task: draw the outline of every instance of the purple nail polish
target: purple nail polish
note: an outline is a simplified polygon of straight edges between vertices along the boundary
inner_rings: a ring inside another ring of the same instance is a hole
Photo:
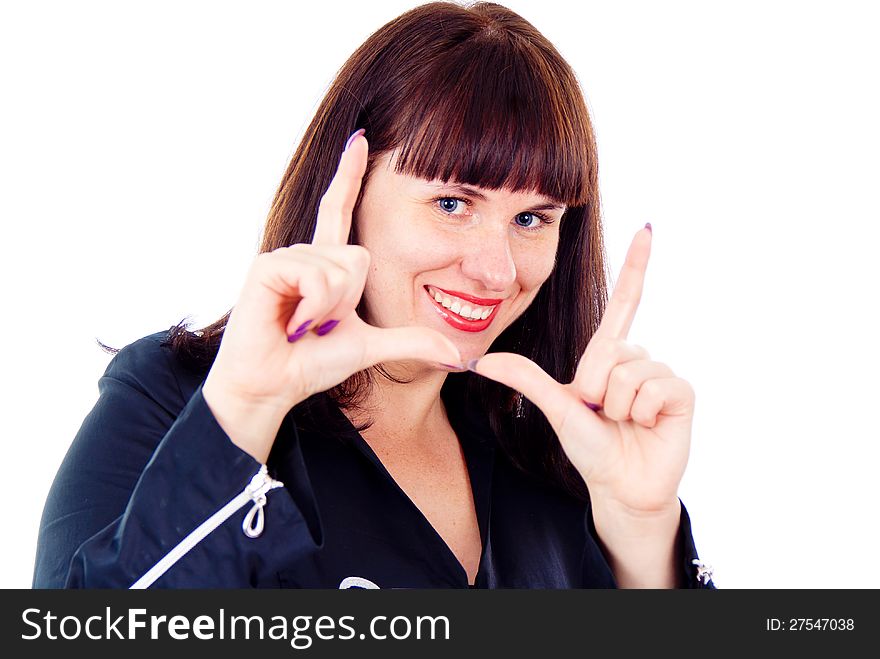
[[[653,233],[652,226],[650,222],[647,222],[645,226],[649,231],[649,232]]]
[[[331,320],[324,323],[317,328],[316,332],[320,337],[330,332],[339,322],[338,320]]]
[[[586,406],[590,408],[591,410],[595,411],[599,411],[601,408],[601,406],[590,402],[585,402]]]
[[[477,372],[475,367],[479,359],[472,359],[467,362],[467,366],[468,370],[469,370],[476,373]]]
[[[344,151],[347,151],[350,146],[357,136],[365,134],[365,129],[361,128],[354,132],[348,139],[345,145]]]
[[[296,341],[302,337],[308,330],[314,319],[312,319],[305,322],[299,326],[295,332],[288,337],[288,342],[292,343]]]

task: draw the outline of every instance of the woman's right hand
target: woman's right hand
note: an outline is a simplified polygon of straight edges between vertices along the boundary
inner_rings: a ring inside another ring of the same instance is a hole
[[[336,174],[320,202],[315,233],[311,243],[296,244],[257,255],[248,273],[237,303],[233,307],[215,360],[201,391],[207,404],[233,442],[264,464],[283,418],[292,407],[315,393],[330,389],[357,372],[386,361],[410,360],[457,365],[462,361],[457,347],[441,333],[426,327],[379,328],[366,323],[354,313],[363,293],[371,257],[365,247],[347,244],[353,212],[367,164],[368,148],[367,139],[357,133],[347,150],[343,152]],[[314,331],[331,320],[339,323],[322,335]]]

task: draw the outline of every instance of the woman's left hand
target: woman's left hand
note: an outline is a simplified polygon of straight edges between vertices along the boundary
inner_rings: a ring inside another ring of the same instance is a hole
[[[651,360],[644,348],[625,342],[640,300],[652,241],[652,231],[647,227],[637,233],[630,247],[617,284],[600,325],[580,359],[574,380],[568,384],[560,384],[527,357],[511,353],[488,353],[471,370],[521,392],[542,411],[555,431],[566,454],[585,481],[595,504],[599,499],[639,518],[658,516],[679,510],[677,491],[688,460],[695,396],[691,384],[675,375],[667,365]],[[597,412],[590,408],[588,402],[598,406]]]

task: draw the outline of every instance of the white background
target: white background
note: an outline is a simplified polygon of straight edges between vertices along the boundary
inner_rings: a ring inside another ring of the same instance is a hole
[[[597,130],[609,261],[615,279],[632,234],[650,220],[655,236],[645,293],[630,338],[691,382],[697,393],[692,454],[679,494],[689,509],[700,556],[714,567],[718,587],[880,587],[872,561],[878,556],[878,339],[877,313],[880,153],[877,25],[868,2],[631,3],[539,1],[506,3],[542,30],[574,67],[584,88]],[[190,316],[197,329],[233,306],[285,165],[336,70],[369,34],[415,2],[80,2],[5,3],[0,10],[0,217],[2,221],[2,369],[4,440],[0,477],[6,516],[0,554],[0,586],[29,587],[39,519],[51,480],[72,438],[97,398],[97,382],[110,358],[94,340],[120,347]]]

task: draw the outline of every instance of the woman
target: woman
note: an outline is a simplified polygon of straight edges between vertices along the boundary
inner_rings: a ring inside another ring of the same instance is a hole
[[[35,586],[156,587],[712,587],[696,554],[686,511],[676,495],[688,456],[694,397],[690,385],[625,338],[638,304],[650,248],[650,226],[637,233],[607,309],[595,145],[587,109],[573,73],[551,44],[521,17],[496,4],[429,3],[406,13],[374,33],[342,67],[287,169],[265,228],[263,243],[232,311],[194,334],[178,325],[119,350],[100,382],[101,397],[80,430],[53,485],[42,520]]]

